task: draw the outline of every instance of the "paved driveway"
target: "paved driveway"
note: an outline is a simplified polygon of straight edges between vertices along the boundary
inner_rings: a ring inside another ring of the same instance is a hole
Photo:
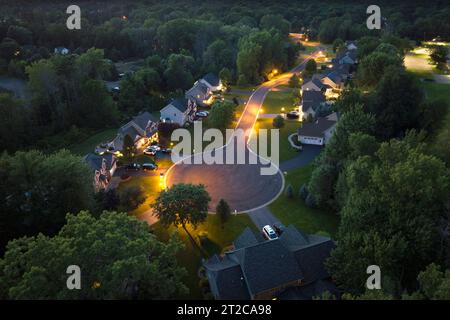
[[[247,164],[215,164],[211,165],[203,164],[191,164],[177,163],[169,169],[166,175],[166,185],[170,187],[171,185],[179,183],[200,183],[204,184],[212,199],[210,206],[210,211],[214,212],[218,202],[221,198],[226,200],[233,211],[242,212],[251,212],[263,208],[270,203],[275,200],[283,189],[284,183],[284,178],[282,174],[279,170],[275,175],[261,175],[260,170],[263,164],[250,164],[246,161]],[[259,111],[265,98],[267,93],[273,88],[287,83],[292,75],[303,70],[306,63],[312,56],[289,72],[285,73],[274,79],[263,84],[255,90],[249,99],[236,127],[246,132],[246,141],[248,141],[249,135],[257,119]],[[227,151],[236,146],[231,138],[229,142],[223,147],[223,151]],[[246,160],[253,152],[247,146],[245,152]],[[202,156],[198,154],[191,156],[191,163],[197,163],[194,161]]]

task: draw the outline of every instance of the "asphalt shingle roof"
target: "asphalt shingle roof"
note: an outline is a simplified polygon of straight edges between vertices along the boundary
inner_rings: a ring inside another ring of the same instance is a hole
[[[257,245],[244,248],[228,253],[229,257],[240,265],[247,284],[248,290],[252,296],[265,291],[293,281],[301,279],[303,275],[296,262],[294,255],[278,240],[266,241]]]
[[[212,86],[219,86],[220,82],[220,81],[219,77],[212,73],[208,73],[203,77],[203,81],[204,80]]]
[[[241,267],[236,263],[227,258],[221,260],[216,254],[208,263],[209,270],[208,275],[211,291],[219,295],[221,299],[228,300],[238,299],[241,300],[246,300],[250,299],[246,284],[242,272]]]
[[[169,103],[172,105],[180,111],[184,113],[187,110],[188,100],[184,98],[176,98],[178,99],[174,99]]]
[[[321,91],[305,90],[302,93],[302,108],[303,112],[306,112],[310,107],[314,110],[322,103],[326,101],[324,94]]]
[[[144,131],[145,131],[149,122],[157,122],[158,120],[149,113],[150,112],[145,111],[134,117],[133,118],[132,120]]]
[[[250,246],[255,245],[265,240],[259,234],[255,234],[249,227],[246,227],[239,237],[233,242],[235,249],[239,249],[241,248]]]
[[[241,235],[234,241],[235,250],[226,252],[223,258],[216,255],[203,263],[206,269],[212,292],[220,299],[246,299],[253,298],[258,294],[266,291],[297,280],[302,280],[307,284],[319,280],[329,278],[324,266],[325,260],[329,257],[330,251],[334,246],[332,239],[314,235],[308,235],[298,230],[293,226],[288,226],[277,240],[267,240],[260,242],[257,235],[249,228],[245,229]]]
[[[323,137],[325,131],[335,124],[336,124],[336,121],[325,119],[327,118],[318,118],[315,122],[309,123],[303,123],[302,125],[298,130],[298,136],[319,137],[317,138]]]

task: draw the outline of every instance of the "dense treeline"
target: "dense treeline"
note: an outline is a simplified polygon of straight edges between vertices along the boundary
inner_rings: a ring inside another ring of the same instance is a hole
[[[352,87],[347,88],[336,103],[336,108],[342,115],[334,134],[318,158],[309,183],[302,188],[307,205],[321,207],[340,215],[341,221],[337,237],[338,245],[328,263],[329,268],[339,286],[346,292],[357,296],[365,293],[366,267],[373,264],[380,266],[383,274],[384,297],[364,295],[359,298],[400,298],[434,298],[434,294],[423,294],[419,274],[433,263],[445,269],[450,269],[450,239],[448,234],[450,199],[450,173],[444,150],[430,150],[428,143],[440,126],[448,108],[446,101],[427,99],[415,76],[407,72],[403,65],[403,55],[407,48],[401,38],[391,37],[362,37],[358,42],[358,56],[360,60]],[[435,296],[446,296],[441,292]],[[432,290],[438,290],[438,283]]]

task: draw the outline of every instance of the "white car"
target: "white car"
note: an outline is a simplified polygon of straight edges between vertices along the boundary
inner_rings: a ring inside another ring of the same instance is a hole
[[[160,149],[162,148],[157,145],[152,145],[147,148],[149,150],[158,151],[162,150]]]
[[[202,118],[208,117],[209,113],[208,111],[200,111],[196,113],[196,116]]]
[[[276,233],[273,228],[269,225],[267,225],[263,227],[262,231],[265,237],[269,240],[274,240],[278,238],[278,237]]]

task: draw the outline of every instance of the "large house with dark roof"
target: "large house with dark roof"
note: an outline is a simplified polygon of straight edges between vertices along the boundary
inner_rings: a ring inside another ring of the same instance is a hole
[[[108,144],[108,151],[121,151],[123,148],[123,144],[125,136],[128,135],[134,140],[135,146],[139,149],[145,146],[154,141],[158,141],[158,124],[159,120],[148,112],[145,111],[132,118],[129,122],[122,126],[118,131],[116,138]]]
[[[301,86],[302,91],[320,91],[324,92],[327,90],[328,86],[321,81],[319,75],[314,75],[310,80],[306,80],[302,86],[302,88]]]
[[[301,104],[302,116],[303,119],[307,119],[309,115],[314,118],[316,115],[316,110],[322,105],[326,102],[325,96],[323,92],[321,91],[303,91]]]
[[[327,144],[333,134],[338,121],[338,113],[333,113],[325,117],[318,118],[314,121],[309,123],[302,123],[301,127],[297,131],[298,141],[303,144],[318,145],[323,145]]]
[[[216,255],[203,263],[212,293],[216,299],[226,300],[231,299],[236,300],[286,298],[296,299],[301,298],[310,299],[315,296],[321,295],[325,291],[336,294],[336,287],[329,281],[330,277],[325,268],[324,264],[335,244],[330,238],[314,235],[307,235],[290,224],[281,234],[277,240],[264,240],[262,236],[247,228],[243,232],[233,243],[233,249],[220,256]]]
[[[187,122],[191,122],[194,120],[196,111],[197,111],[197,106],[196,102],[192,99],[184,98],[177,98],[179,99],[174,99],[169,102],[170,103],[160,110],[161,117],[161,121],[166,122],[170,122],[177,123],[181,126],[184,126]]]
[[[188,99],[193,99],[199,107],[200,106],[206,106],[210,105],[209,100],[212,95],[212,93],[207,85],[201,82],[197,81],[192,88],[187,91],[186,90],[185,97]]]
[[[216,75],[212,73],[207,73],[203,78],[199,80],[199,82],[204,84],[209,88],[210,92],[213,92],[222,91],[223,87],[222,83],[219,77]]]

